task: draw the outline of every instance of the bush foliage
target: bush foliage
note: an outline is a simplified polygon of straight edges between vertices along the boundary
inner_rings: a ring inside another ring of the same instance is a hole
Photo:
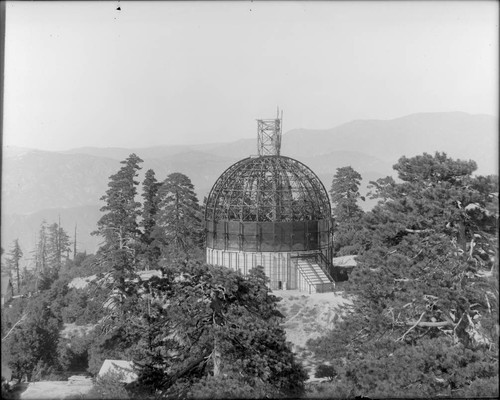
[[[322,370],[323,376],[329,376],[331,383],[322,385],[321,390],[333,396],[414,397],[498,395],[498,390],[493,385],[498,374],[498,274],[496,233],[498,226],[498,183],[496,177],[474,177],[475,162],[452,160],[442,153],[411,158],[402,157],[394,167],[399,174],[400,184],[388,177],[372,183],[373,195],[380,199],[379,204],[360,219],[360,228],[352,238],[357,241],[358,265],[350,275],[346,288],[355,297],[354,308],[329,335],[310,342],[311,347],[334,371]]]

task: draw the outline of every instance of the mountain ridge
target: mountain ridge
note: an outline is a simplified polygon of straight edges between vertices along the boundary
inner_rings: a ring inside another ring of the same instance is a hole
[[[242,138],[231,142],[135,148],[130,149],[117,147],[105,148],[84,147],[62,151],[49,151],[6,146],[3,150],[2,216],[3,222],[13,219],[26,226],[27,233],[22,237],[33,237],[32,224],[25,223],[31,218],[43,217],[44,212],[48,215],[54,215],[53,210],[75,210],[69,218],[82,227],[88,222],[90,227],[82,235],[91,232],[90,225],[96,223],[98,218],[99,198],[107,191],[108,178],[121,167],[119,162],[134,152],[145,161],[138,180],[142,181],[145,172],[150,168],[154,170],[158,180],[163,181],[170,172],[182,172],[191,178],[201,203],[220,174],[236,161],[257,153],[257,143],[255,139]],[[392,167],[402,155],[410,157],[425,152],[445,151],[452,158],[473,159],[479,164],[478,174],[498,173],[498,146],[492,149],[492,143],[498,143],[498,118],[482,114],[476,115],[459,112],[445,113],[419,113],[389,120],[355,120],[330,129],[318,130],[294,129],[287,131],[283,136],[281,154],[297,159],[310,167],[321,179],[326,189],[330,189],[331,180],[337,168],[350,165],[363,176],[362,190],[366,191],[367,181],[393,174]],[[9,249],[15,232],[20,232],[2,222],[2,248]],[[88,221],[78,221],[78,207],[94,207],[92,214],[86,214]],[[371,204],[365,203],[363,208],[369,208]]]

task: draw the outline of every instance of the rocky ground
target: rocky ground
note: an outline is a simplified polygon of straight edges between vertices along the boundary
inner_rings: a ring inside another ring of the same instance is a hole
[[[308,294],[297,290],[275,291],[273,294],[282,298],[279,304],[279,308],[285,317],[285,321],[284,325],[288,340],[293,344],[293,349],[298,358],[307,370],[309,374],[310,380],[315,380],[314,376],[316,365],[320,363],[307,348],[306,344],[309,339],[316,338],[327,333],[327,331],[333,328],[336,322],[340,320],[348,307],[352,305],[352,301],[344,296],[343,292],[336,292]]]
[[[61,338],[69,339],[73,337],[82,337],[87,335],[95,328],[96,324],[77,325],[74,323],[66,323],[60,333]]]
[[[41,400],[45,399],[56,400],[81,399],[92,389],[93,385],[91,378],[76,376],[70,378],[66,381],[45,381],[26,384],[26,389],[16,397],[22,400]]]

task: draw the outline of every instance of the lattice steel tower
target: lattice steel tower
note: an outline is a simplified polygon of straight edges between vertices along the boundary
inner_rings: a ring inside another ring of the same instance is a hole
[[[257,120],[258,126],[258,156],[275,155],[280,156],[281,141],[282,131],[282,114],[280,119],[279,117],[279,109],[278,114],[276,119],[261,119]]]

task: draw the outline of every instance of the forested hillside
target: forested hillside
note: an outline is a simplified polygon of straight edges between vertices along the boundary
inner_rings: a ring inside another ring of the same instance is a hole
[[[279,292],[270,293],[262,268],[257,268],[247,277],[226,268],[204,264],[202,209],[189,176],[175,172],[159,181],[153,168],[140,175],[143,161],[134,153],[121,162],[121,167],[109,177],[95,233],[103,242],[96,253],[70,256],[71,238],[56,222],[41,226],[35,253],[37,270],[23,270],[19,261],[24,257],[17,241],[8,249],[4,271],[12,276],[16,296],[2,312],[2,358],[19,378],[26,376],[30,381],[63,379],[72,374],[87,372],[95,377],[104,358],[134,360],[139,380],[126,388],[116,379],[97,379],[91,396],[105,399],[111,389],[116,397],[154,396],[158,398],[211,397],[215,398],[312,397],[477,397],[498,396],[498,176],[475,176],[476,162],[453,159],[444,153],[424,154],[413,157],[400,157],[394,168],[398,178],[386,177],[371,181],[369,196],[378,202],[371,212],[360,208],[362,175],[348,164],[332,172],[330,191],[335,228],[334,241],[335,256],[355,255],[358,263],[346,282],[338,283],[351,299],[340,322],[307,344],[317,366],[316,375],[326,381],[306,383],[307,374],[287,341],[282,315],[278,310]],[[70,323],[86,327],[87,336],[60,334]],[[90,277],[85,285],[70,284],[74,277]]]
[[[23,271],[20,281],[15,283],[15,290],[19,295],[2,314],[2,360],[12,368],[15,377],[34,381],[67,378],[69,374],[87,372],[96,375],[104,359],[129,359],[135,362],[140,380],[126,391],[117,381],[98,380],[91,396],[101,398],[109,395],[110,385],[114,385],[113,396],[153,396],[162,398],[209,397],[232,397],[297,396],[303,393],[307,375],[295,358],[281,324],[283,318],[276,306],[278,299],[270,293],[266,285],[267,280],[261,268],[254,269],[248,277],[222,267],[204,265],[202,261],[204,237],[200,206],[190,179],[181,173],[172,173],[163,182],[158,182],[152,169],[147,170],[141,186],[137,177],[143,161],[133,153],[123,162],[119,171],[110,176],[107,189],[101,199],[104,204],[95,234],[104,240],[95,256],[82,254],[72,260],[65,254],[69,243],[67,237],[57,224],[49,226],[49,234],[37,249],[37,271]],[[60,336],[64,326],[73,323],[91,326],[91,334],[83,337]],[[20,256],[13,251],[9,255],[10,273],[16,272]],[[78,276],[92,276],[87,287],[69,284]],[[158,272],[143,280],[139,272],[152,269]]]

